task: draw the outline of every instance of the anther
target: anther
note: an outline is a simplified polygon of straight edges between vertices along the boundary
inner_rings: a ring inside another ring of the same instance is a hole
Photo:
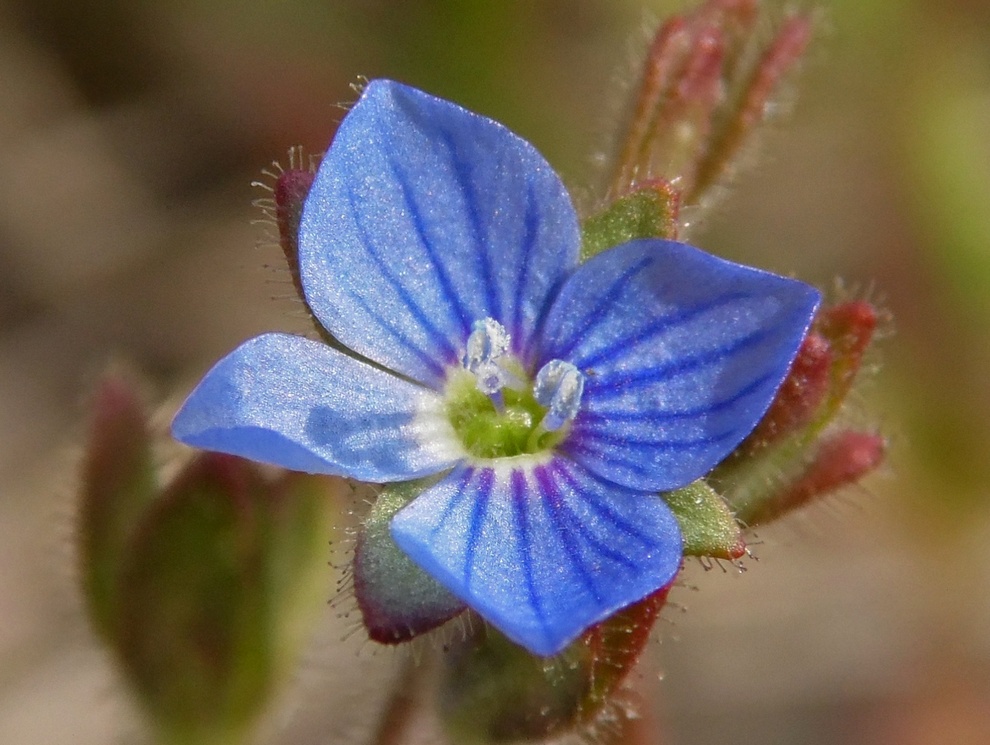
[[[545,364],[537,374],[533,392],[537,402],[548,410],[538,428],[547,431],[555,431],[574,418],[579,411],[584,385],[584,376],[572,363],[555,359]]]
[[[463,362],[465,369],[475,376],[477,389],[492,398],[498,408],[501,400],[500,392],[507,384],[511,385],[513,377],[502,368],[500,362],[509,349],[510,337],[503,326],[490,317],[474,322],[471,333],[468,338]]]

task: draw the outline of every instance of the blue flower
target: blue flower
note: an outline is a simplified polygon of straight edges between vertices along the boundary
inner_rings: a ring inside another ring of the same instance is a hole
[[[306,199],[299,234],[299,266],[307,304],[345,351],[291,334],[266,334],[248,341],[216,365],[187,399],[172,425],[175,437],[189,444],[295,469],[381,483],[434,477],[419,495],[392,519],[391,536],[414,562],[513,640],[539,655],[555,654],[591,625],[668,584],[681,566],[681,538],[677,522],[657,492],[681,487],[706,474],[755,427],[782,381],[820,300],[816,291],[801,283],[715,258],[683,243],[638,239],[578,264],[580,232],[574,208],[558,176],[532,146],[487,118],[392,81],[374,81],[343,120]]]

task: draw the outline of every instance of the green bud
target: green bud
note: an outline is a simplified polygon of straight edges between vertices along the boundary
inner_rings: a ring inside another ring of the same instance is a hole
[[[593,627],[561,653],[551,658],[537,657],[479,622],[480,631],[456,645],[445,655],[440,688],[441,714],[454,742],[481,745],[521,741],[543,741],[592,726],[613,700],[615,692],[638,660],[648,640],[655,620],[666,599],[667,587]]]
[[[199,454],[149,509],[128,551],[122,574],[119,636],[115,646],[127,676],[163,742],[190,745],[228,744],[243,741],[271,698],[275,686],[295,658],[302,638],[303,621],[321,606],[325,594],[316,578],[324,571],[329,514],[327,492],[314,477],[290,476],[274,483],[267,481],[255,465],[229,455]]]
[[[384,488],[373,505],[358,535],[354,559],[354,578],[356,598],[370,638],[385,645],[399,643],[436,628],[464,610],[465,605],[417,565],[394,543],[389,530],[392,517],[422,491],[423,483],[408,482]]]
[[[111,372],[102,380],[92,402],[93,414],[87,441],[80,489],[78,534],[82,589],[94,629],[106,640],[114,639],[120,611],[119,574],[123,554],[145,509],[156,497],[157,490],[145,411],[134,386],[128,378],[118,372]]]
[[[674,513],[680,526],[684,543],[684,555],[710,557],[724,559],[737,559],[745,553],[745,545],[740,527],[724,499],[701,479],[683,488],[662,494],[663,498]]]
[[[657,180],[639,185],[636,189],[618,198],[601,211],[585,220],[582,227],[582,260],[586,260],[609,248],[637,239],[653,238],[672,239],[677,233],[678,196],[666,182]]]

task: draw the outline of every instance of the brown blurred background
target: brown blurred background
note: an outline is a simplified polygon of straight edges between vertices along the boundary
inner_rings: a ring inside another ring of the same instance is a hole
[[[171,405],[217,357],[254,332],[306,329],[278,259],[251,207],[258,171],[298,142],[316,153],[326,147],[358,75],[396,77],[501,120],[536,144],[578,194],[593,183],[592,155],[608,146],[609,123],[655,19],[686,4],[653,0],[291,0],[281,3],[216,0],[86,0],[2,0],[0,21],[0,742],[14,745],[142,742],[110,666],[87,632],[72,585],[72,487],[86,390],[110,359],[126,359],[147,374]],[[982,0],[823,0],[818,36],[787,114],[765,136],[760,158],[716,211],[703,217],[691,239],[715,252],[833,288],[835,278],[893,311],[895,333],[880,346],[880,372],[859,391],[851,417],[890,434],[891,463],[862,487],[761,534],[747,573],[692,570],[673,607],[636,685],[654,699],[664,743],[801,743],[990,743],[990,375],[990,4]],[[381,681],[396,670],[390,655],[339,638],[353,622],[329,610],[293,697],[268,729],[266,742],[361,743],[380,700]]]

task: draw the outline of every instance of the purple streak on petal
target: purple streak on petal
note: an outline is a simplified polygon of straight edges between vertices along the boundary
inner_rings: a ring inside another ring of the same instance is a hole
[[[424,369],[432,374],[435,381],[442,381],[446,373],[442,363],[426,352],[412,343],[410,339],[392,322],[386,319],[374,309],[369,306],[361,297],[354,297],[355,304],[367,313],[368,317],[379,324],[383,332],[391,337],[404,348],[422,365]],[[452,350],[448,353],[453,354]]]
[[[416,358],[430,360],[426,367],[430,370],[442,369],[456,360],[459,355],[445,334],[438,330],[427,311],[420,306],[419,302],[394,272],[403,270],[400,265],[394,269],[384,260],[357,210],[353,191],[347,190],[347,199],[351,209],[356,215],[354,222],[356,230],[374,267],[394,293],[400,304],[398,309],[391,308],[401,314],[411,316],[426,337],[419,347],[407,335],[400,334],[393,323],[386,329],[389,335],[397,340],[404,349],[412,351]],[[369,320],[381,322],[383,316],[370,308],[366,297],[360,293],[355,293],[351,300],[369,314]],[[428,377],[420,376],[424,384],[438,387],[444,376],[434,374]],[[431,309],[444,308],[443,302],[437,302]],[[403,316],[396,316],[396,321],[400,321]]]
[[[469,164],[458,150],[458,143],[449,131],[438,130],[439,138],[446,147],[455,181],[467,210],[468,221],[473,242],[474,253],[477,258],[476,269],[485,298],[485,303],[481,317],[505,319],[497,294],[489,243],[485,235],[485,224],[478,210],[478,196],[472,185],[473,180]],[[469,159],[472,153],[467,153]]]
[[[548,315],[540,363],[566,349],[566,358],[587,375],[581,409],[560,449],[602,477],[631,488],[665,490],[680,487],[703,475],[720,461],[751,431],[771,402],[807,330],[819,300],[817,291],[801,283],[721,260],[686,245],[668,241],[648,240],[631,242],[598,255],[576,271],[563,286]]]
[[[559,488],[555,480],[559,477],[559,469],[550,469],[541,465],[534,470],[534,474],[540,485],[541,492],[546,495],[549,502],[554,508],[550,514],[560,529],[562,535],[569,531],[577,534],[596,552],[616,563],[623,564],[630,570],[635,569],[636,564],[618,552],[613,550],[608,543],[602,541],[595,537],[586,525],[568,503],[559,498]]]
[[[215,365],[192,392],[173,421],[173,434],[188,445],[224,452],[296,470],[339,475],[375,482],[406,480],[446,470],[464,454],[444,414],[441,399],[434,392],[380,370],[318,342],[283,334],[268,334],[250,340]]]
[[[528,602],[540,626],[544,627],[548,625],[547,617],[542,605],[542,600],[534,582],[533,551],[540,548],[533,545],[532,534],[530,529],[529,510],[532,503],[540,500],[529,500],[526,478],[521,470],[513,470],[510,475],[510,496],[512,511],[519,540],[517,544],[519,561],[524,579]]]
[[[471,473],[473,477],[475,473],[479,476],[477,485],[471,492],[474,501],[472,505],[469,528],[467,539],[464,578],[465,585],[469,587],[474,570],[475,555],[481,529],[487,514],[494,479],[491,469],[479,469]]]
[[[591,368],[616,356],[631,346],[645,344],[669,332],[671,328],[692,321],[701,316],[733,303],[746,300],[747,296],[740,293],[728,293],[696,307],[680,309],[676,312],[659,318],[623,336],[596,350],[586,350],[580,359],[575,360],[574,364]]]
[[[585,587],[597,603],[603,603],[603,596],[595,581],[595,575],[586,562],[577,541],[579,535],[594,551],[634,568],[624,557],[610,550],[591,535],[580,521],[574,521],[574,514],[560,497],[558,489],[546,467],[540,466],[534,469],[534,476],[539,486],[543,499],[536,502],[545,510],[547,519],[551,521],[561,539],[570,561],[578,572]]]
[[[514,350],[527,349],[535,327],[561,282],[577,261],[580,236],[576,216],[563,184],[535,149],[497,123],[414,89],[389,81],[373,81],[343,121],[315,179],[305,204],[300,229],[300,272],[309,305],[326,328],[346,346],[388,368],[437,389],[441,384],[435,368],[457,363],[472,322],[488,317],[514,328]],[[520,266],[527,265],[523,286],[519,286]]]
[[[496,467],[461,466],[398,513],[392,521],[392,537],[412,559],[506,635],[539,655],[555,654],[593,624],[669,583],[679,567],[682,546],[677,522],[659,496],[614,485],[559,457],[540,465],[524,460],[499,462]],[[466,482],[461,470],[487,470],[492,476],[488,484],[475,477]],[[485,501],[484,511],[471,503]]]
[[[765,342],[771,335],[770,330],[757,330],[723,346],[696,354],[689,354],[653,367],[627,373],[623,371],[613,375],[607,380],[600,375],[592,378],[587,387],[597,401],[603,401],[612,396],[624,395],[630,387],[670,380],[690,374],[704,372],[717,366],[728,357],[743,352]],[[606,361],[596,355],[600,365]],[[670,328],[675,328],[678,324],[671,324]],[[620,356],[618,349],[614,356]],[[626,352],[628,348],[620,351]]]
[[[580,323],[570,322],[566,334],[555,328],[553,334],[544,334],[544,347],[540,358],[543,363],[552,359],[569,359],[574,348],[581,343],[592,327],[601,320],[617,297],[621,297],[637,276],[651,264],[650,257],[644,257],[641,261],[626,268],[622,272],[610,285],[600,291],[595,305],[587,309],[578,309],[585,311]]]
[[[453,283],[444,266],[435,260],[430,248],[430,240],[427,234],[427,222],[424,216],[425,212],[418,203],[414,192],[410,186],[411,179],[401,174],[397,156],[391,152],[389,161],[396,182],[401,186],[404,203],[408,209],[424,255],[430,260],[439,285],[442,298],[446,302],[448,314],[452,316],[448,321],[452,328],[458,328],[458,323],[465,336],[469,333],[474,319],[464,306],[459,295],[454,289]]]
[[[520,345],[523,326],[523,315],[525,300],[524,295],[529,284],[528,280],[531,263],[530,257],[536,245],[539,216],[537,212],[537,204],[531,179],[527,179],[527,201],[525,217],[523,221],[524,231],[521,252],[517,269],[518,273],[515,282],[515,292],[512,305],[513,313],[509,329],[513,353],[520,356],[527,352]],[[553,292],[559,286],[559,282],[552,287]],[[542,319],[536,321],[535,329]],[[547,303],[545,310],[549,307]]]
[[[648,425],[655,425],[677,420],[692,419],[707,414],[714,414],[730,409],[741,399],[757,391],[768,383],[770,375],[762,375],[730,396],[712,404],[691,408],[668,410],[659,409],[648,413],[633,411],[610,410],[600,407],[593,411],[583,411],[576,423],[579,430],[590,429],[606,429],[618,422],[637,422]]]

